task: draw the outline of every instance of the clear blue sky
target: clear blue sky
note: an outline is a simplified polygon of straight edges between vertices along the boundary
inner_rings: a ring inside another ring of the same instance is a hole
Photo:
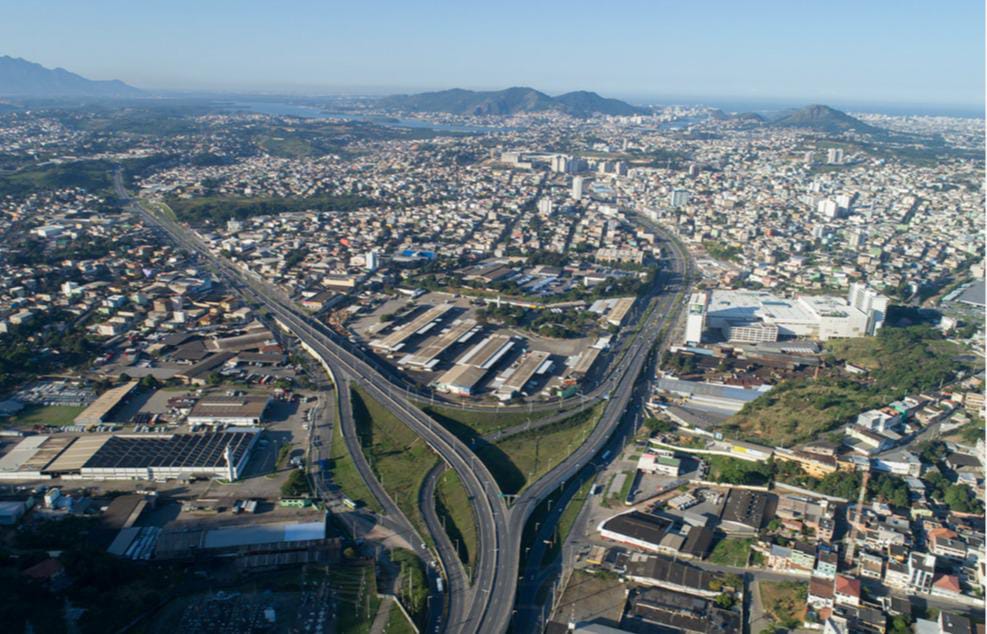
[[[643,98],[710,97],[762,100],[774,99],[829,102],[947,104],[979,107],[984,103],[984,0],[711,0],[593,1],[367,1],[336,2],[224,0],[48,0],[42,1],[0,0],[0,52],[101,79],[116,78],[149,89],[274,90],[312,93],[409,91],[452,87],[487,88],[528,85],[553,93],[584,88],[615,96]]]

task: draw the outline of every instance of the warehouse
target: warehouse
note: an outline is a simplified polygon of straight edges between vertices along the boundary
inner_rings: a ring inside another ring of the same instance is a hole
[[[505,372],[506,378],[498,389],[496,394],[503,400],[509,400],[519,393],[523,392],[524,388],[536,374],[543,374],[551,368],[550,354],[542,351],[532,351],[525,355],[521,361]]]
[[[489,370],[515,345],[510,336],[506,335],[493,335],[486,338],[472,348],[465,354],[457,360],[457,364]]]
[[[340,539],[327,537],[325,519],[316,522],[290,523],[281,522],[224,527],[214,529],[194,528],[165,529],[156,536],[154,556],[159,559],[182,559],[208,557],[224,557],[233,558],[239,567],[269,566],[315,562],[328,563],[339,560],[340,551]]]
[[[436,390],[466,397],[473,395],[476,391],[476,387],[487,374],[487,370],[467,365],[456,365],[440,376],[434,383]]]
[[[74,422],[80,425],[98,425],[106,421],[109,415],[134,389],[138,385],[138,381],[130,381],[124,385],[108,390],[101,395],[79,414],[75,417]]]
[[[89,434],[82,436],[34,436],[26,438],[0,460],[0,479],[15,480],[48,479],[52,477],[101,480],[116,479],[162,480],[197,477],[218,477],[233,481],[241,475],[260,432],[258,428],[237,428],[229,431],[182,434]]]
[[[451,327],[432,339],[416,353],[407,355],[400,360],[397,364],[419,370],[431,370],[439,361],[442,354],[455,344],[467,343],[480,329],[475,320],[465,319],[454,323]]]
[[[188,417],[188,424],[193,425],[203,424],[210,425],[224,424],[242,426],[254,426],[260,424],[271,401],[270,397],[262,395],[245,395],[241,396],[210,396],[202,398],[193,407]]]
[[[74,441],[72,437],[56,437],[44,435],[36,435],[24,438],[0,459],[0,480],[16,480],[21,481],[28,480],[49,479],[50,475],[42,472],[46,467]]]
[[[454,307],[448,304],[433,306],[407,323],[398,327],[382,339],[377,339],[370,342],[370,346],[376,350],[391,353],[401,350],[412,336],[426,333],[435,326],[442,317]]]
[[[592,346],[583,351],[574,362],[570,356],[570,361],[571,373],[573,377],[578,378],[584,377],[590,370],[599,356],[601,350]]]

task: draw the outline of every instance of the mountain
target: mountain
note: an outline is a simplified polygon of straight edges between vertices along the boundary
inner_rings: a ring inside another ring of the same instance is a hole
[[[824,105],[811,105],[795,111],[787,113],[769,122],[772,127],[782,127],[805,128],[830,133],[852,131],[869,134],[882,132],[881,129],[867,124],[843,112]]]
[[[396,95],[383,98],[378,103],[386,108],[408,112],[441,112],[468,115],[510,115],[521,113],[557,111],[583,117],[596,113],[617,115],[642,114],[648,112],[618,100],[605,98],[593,92],[579,91],[553,97],[529,87],[513,87],[497,91],[476,91],[456,89],[410,95]]]
[[[140,96],[143,92],[118,80],[99,81],[87,79],[62,68],[51,69],[23,59],[0,55],[0,96],[15,97],[130,97]]]
[[[565,107],[567,112],[575,116],[589,116],[593,114],[600,114],[616,116],[629,116],[645,114],[649,113],[647,109],[634,106],[620,100],[612,98],[605,98],[594,92],[588,91],[574,91],[555,97],[556,101],[562,103]]]

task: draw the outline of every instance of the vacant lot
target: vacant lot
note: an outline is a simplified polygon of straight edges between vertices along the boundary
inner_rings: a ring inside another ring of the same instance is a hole
[[[777,624],[790,629],[798,627],[803,621],[805,616],[808,585],[804,582],[796,582],[792,581],[780,582],[758,581],[762,606]]]
[[[17,414],[6,419],[0,419],[0,424],[6,427],[29,428],[39,425],[47,425],[62,426],[74,424],[74,418],[86,408],[82,406],[74,406],[53,405],[49,406],[29,406]]]
[[[744,567],[747,563],[748,557],[753,540],[727,537],[718,542],[710,554],[708,560],[712,563],[734,567]]]

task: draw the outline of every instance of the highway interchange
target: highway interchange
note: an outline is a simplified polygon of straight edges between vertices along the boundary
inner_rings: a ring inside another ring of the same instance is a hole
[[[254,304],[261,305],[317,359],[338,388],[341,432],[359,471],[384,508],[392,526],[404,534],[415,534],[410,524],[376,480],[361,451],[348,401],[349,384],[358,385],[421,437],[459,477],[472,504],[479,546],[471,586],[452,544],[441,528],[433,504],[424,504],[422,510],[447,581],[444,615],[431,611],[428,630],[447,632],[505,632],[511,624],[519,578],[521,541],[527,521],[544,500],[573,481],[609,444],[632,400],[639,375],[666,325],[675,324],[691,274],[687,253],[678,242],[661,232],[670,267],[658,283],[662,291],[638,324],[638,330],[610,372],[608,379],[581,400],[607,399],[601,419],[581,447],[520,494],[509,509],[491,472],[457,437],[412,403],[409,385],[396,383],[392,372],[380,372],[380,364],[298,307],[288,296],[254,274],[240,269],[211,251],[210,247],[190,230],[162,213],[153,213],[127,195],[119,171],[114,178],[118,196],[131,202],[131,207],[164,232],[175,244],[200,256]],[[431,561],[424,542],[412,544],[424,561]],[[442,601],[431,601],[433,609]]]

